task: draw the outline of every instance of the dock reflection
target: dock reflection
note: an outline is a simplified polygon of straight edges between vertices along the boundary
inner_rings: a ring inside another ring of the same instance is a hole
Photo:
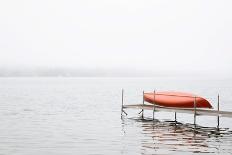
[[[231,145],[232,147],[232,132],[228,129],[222,128],[219,130],[213,127],[209,127],[195,126],[191,124],[183,124],[178,122],[168,121],[161,121],[157,120],[134,118],[130,118],[137,122],[141,128],[140,132],[141,154],[191,154],[195,153],[224,154],[231,154],[232,152]]]

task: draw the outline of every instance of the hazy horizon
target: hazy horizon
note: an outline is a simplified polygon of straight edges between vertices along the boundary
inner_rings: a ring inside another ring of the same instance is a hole
[[[25,0],[19,1],[0,1],[0,68],[6,70],[35,70],[40,67],[47,71],[50,68],[73,70],[96,70],[110,72],[120,71],[122,76],[130,70],[132,75],[145,73],[152,77],[155,73],[176,74],[186,74],[193,73],[196,75],[201,73],[205,74],[227,76],[232,76],[232,66],[231,59],[232,43],[232,15],[232,1],[227,0],[221,1],[215,0],[177,1],[159,0],[155,1],[149,0],[145,1],[139,0],[110,0],[106,1],[102,0],[98,1],[91,0],[81,1],[67,0],[49,0],[35,1]]]
[[[196,70],[187,71],[181,70],[174,70],[176,71],[168,70],[156,70],[154,69],[153,71],[144,69],[128,68],[121,69],[119,68],[104,69],[100,68],[81,68],[53,67],[28,67],[24,68],[16,67],[9,67],[1,68],[0,66],[0,77],[179,77],[183,78],[184,77],[188,78],[190,77],[198,79],[199,78],[209,78],[213,79],[217,78],[221,79],[232,78],[231,74],[226,74],[222,72],[212,72],[201,70],[202,71]]]

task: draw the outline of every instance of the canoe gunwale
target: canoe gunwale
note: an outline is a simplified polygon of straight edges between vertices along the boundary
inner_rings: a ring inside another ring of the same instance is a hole
[[[155,97],[155,95],[168,96],[182,97],[196,98],[203,98],[199,96],[195,96],[181,95],[174,95],[170,94],[156,93],[144,93],[146,96],[146,94],[150,95],[154,95]]]

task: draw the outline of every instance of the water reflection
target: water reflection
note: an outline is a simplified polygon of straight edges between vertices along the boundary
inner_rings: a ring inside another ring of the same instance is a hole
[[[168,121],[163,121],[147,119],[131,118],[127,121],[134,121],[138,126],[141,129],[139,133],[141,146],[141,154],[192,154],[194,153],[203,154],[207,153],[212,154],[231,154],[232,152],[231,145],[232,147],[232,133],[229,129],[223,128],[219,130],[213,127],[209,127],[195,126],[191,124],[183,124],[178,122]],[[124,120],[124,132],[127,133],[125,126],[130,124],[128,124]]]

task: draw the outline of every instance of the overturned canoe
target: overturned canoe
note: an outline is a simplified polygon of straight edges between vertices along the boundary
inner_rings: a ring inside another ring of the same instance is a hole
[[[196,107],[199,108],[212,108],[212,105],[205,99],[201,97],[197,96],[193,94],[186,93],[180,92],[158,92],[154,93],[145,93],[144,96],[144,100],[147,102],[161,106],[170,107],[190,108],[194,108],[194,101],[196,97]]]

